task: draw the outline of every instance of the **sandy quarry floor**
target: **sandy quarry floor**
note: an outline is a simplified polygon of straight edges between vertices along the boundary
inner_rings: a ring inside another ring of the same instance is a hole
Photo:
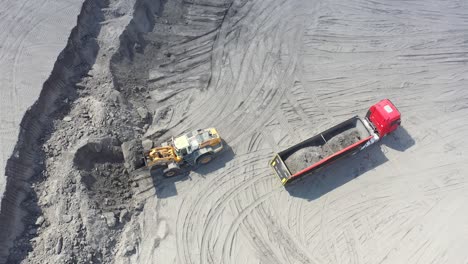
[[[20,134],[18,157],[13,158],[7,170],[15,180],[6,190],[7,206],[2,205],[0,232],[9,235],[0,237],[0,262],[23,263],[414,263],[465,263],[468,259],[465,247],[468,235],[467,135],[468,93],[468,5],[462,1],[435,2],[427,1],[311,1],[301,0],[283,1],[209,0],[169,1],[164,5],[146,0],[97,2],[88,0],[84,5],[77,28],[71,34],[69,44],[59,59],[37,103],[23,120],[28,132]],[[403,114],[403,127],[380,143],[311,177],[306,178],[285,189],[267,164],[274,153],[356,114],[364,115],[370,105],[385,97],[390,98]],[[134,171],[123,163],[120,144],[135,138],[149,138],[158,142],[185,131],[208,126],[216,126],[229,147],[215,162],[177,179],[162,179]]]

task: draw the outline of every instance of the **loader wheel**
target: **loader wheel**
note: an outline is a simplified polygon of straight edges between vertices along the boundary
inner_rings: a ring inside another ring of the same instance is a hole
[[[204,165],[209,163],[213,160],[214,156],[213,155],[208,153],[203,155],[197,159],[197,164],[200,165]]]
[[[169,168],[164,170],[163,175],[164,177],[169,178],[174,177],[180,174],[181,172],[181,170],[177,168]]]

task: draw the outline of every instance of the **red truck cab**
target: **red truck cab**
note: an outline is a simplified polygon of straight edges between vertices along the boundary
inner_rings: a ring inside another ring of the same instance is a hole
[[[381,138],[397,129],[401,123],[401,117],[400,113],[394,105],[389,99],[384,99],[370,107],[369,111],[367,112],[366,117],[369,121],[369,123],[373,125],[375,130]]]

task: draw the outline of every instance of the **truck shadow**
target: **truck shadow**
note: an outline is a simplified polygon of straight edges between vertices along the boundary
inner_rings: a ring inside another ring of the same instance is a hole
[[[415,143],[414,139],[410,136],[407,130],[402,126],[400,126],[397,130],[382,139],[381,142],[384,145],[392,149],[402,152],[406,151],[408,148],[412,147]]]
[[[151,175],[155,189],[156,196],[161,199],[170,197],[174,196],[178,194],[176,186],[176,182],[186,181],[190,181],[194,178],[191,177],[207,177],[207,175],[222,168],[226,166],[226,163],[234,158],[235,154],[230,146],[224,143],[224,148],[221,153],[219,153],[213,161],[208,164],[185,169],[183,174],[177,176],[172,178],[166,178],[158,174],[152,173]]]
[[[310,175],[306,175],[287,186],[285,188],[291,196],[302,198],[310,201],[316,199],[341,186],[367,172],[373,170],[388,161],[385,155],[385,146],[402,152],[408,149],[416,143],[404,128],[400,127],[398,130],[381,140],[381,141],[354,155],[346,157],[323,169]]]

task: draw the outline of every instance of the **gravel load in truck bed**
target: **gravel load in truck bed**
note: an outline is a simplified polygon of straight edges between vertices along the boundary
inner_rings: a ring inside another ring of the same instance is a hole
[[[284,161],[289,170],[293,174],[339,151],[344,148],[353,144],[362,139],[358,129],[357,128],[353,128],[348,130],[333,137],[329,140],[322,146],[307,146],[298,150],[285,159]]]

